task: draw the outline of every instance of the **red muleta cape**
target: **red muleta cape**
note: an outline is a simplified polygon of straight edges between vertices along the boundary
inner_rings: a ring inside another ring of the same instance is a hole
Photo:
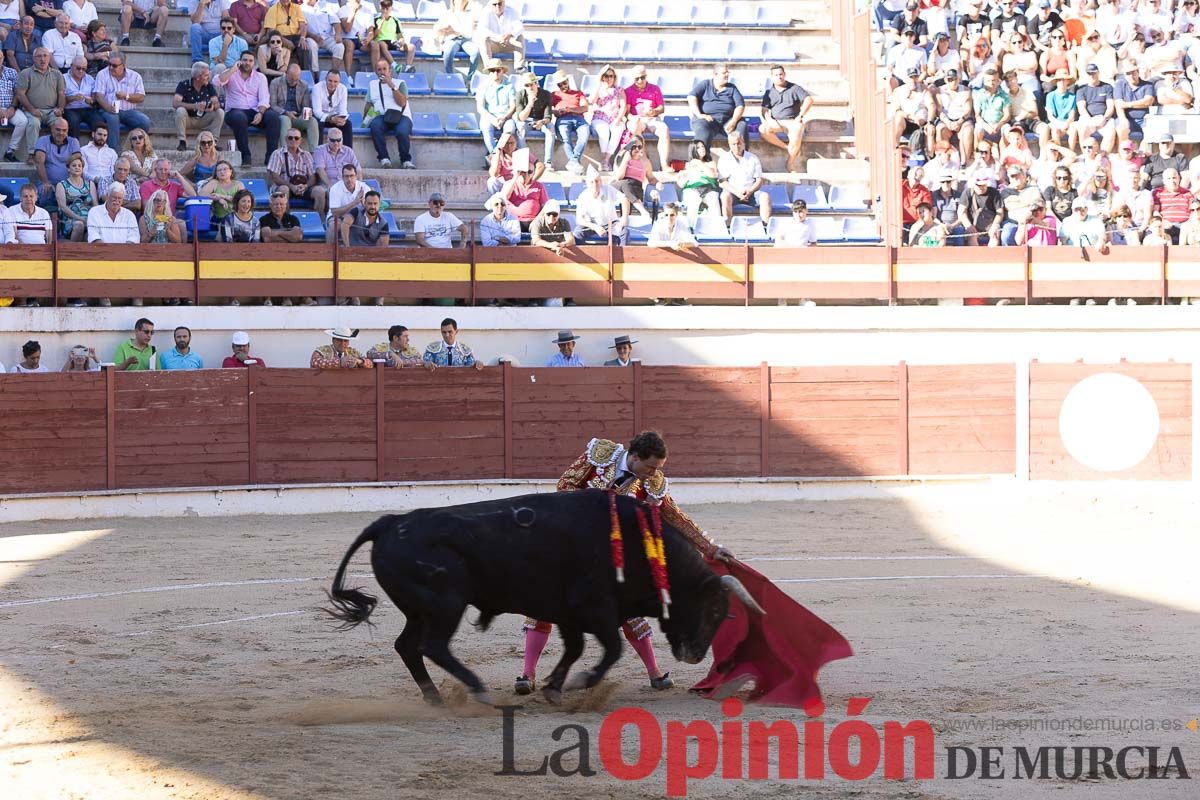
[[[760,573],[737,560],[729,564],[712,561],[708,563],[717,574],[731,574],[738,578],[767,613],[763,616],[748,610],[736,597],[730,596],[730,618],[720,626],[712,642],[713,665],[707,676],[690,690],[703,696],[718,700],[720,686],[752,677],[755,685],[748,698],[750,702],[802,708],[811,715],[821,714],[823,706],[816,678],[821,667],[830,662],[853,655],[851,645],[834,628],[791,598]]]

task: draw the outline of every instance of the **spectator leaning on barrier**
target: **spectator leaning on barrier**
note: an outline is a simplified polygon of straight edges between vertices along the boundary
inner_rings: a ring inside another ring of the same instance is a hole
[[[203,369],[203,359],[190,348],[192,333],[186,326],[175,327],[173,334],[175,344],[172,348],[159,354],[159,368],[163,370],[196,370]]]
[[[675,250],[680,251],[694,248],[698,245],[693,235],[685,220],[681,219],[681,210],[678,204],[670,202],[664,205],[662,212],[654,223],[649,234],[647,244],[648,246]]]
[[[355,207],[341,217],[342,244],[350,247],[388,247],[390,240],[388,222],[380,216],[381,197],[377,191],[371,190],[365,193],[361,206]],[[377,305],[383,305],[382,298],[377,298]]]
[[[922,247],[931,247],[944,246],[948,232],[946,226],[935,217],[932,205],[927,202],[922,202],[917,207],[916,211],[917,217],[909,229],[906,242],[909,246]]]
[[[42,351],[40,344],[34,340],[29,340],[22,347],[23,360],[13,365],[9,372],[15,374],[46,373],[50,370],[41,362]]]
[[[730,81],[730,65],[719,64],[713,68],[712,78],[696,82],[687,99],[692,119],[692,127],[695,137],[711,148],[713,139],[737,131],[744,136],[746,132],[746,122],[743,118],[745,104],[741,91]]]
[[[1087,200],[1081,197],[1075,199],[1073,203],[1073,213],[1059,225],[1058,234],[1060,244],[1083,247],[1100,248],[1106,245],[1107,241],[1104,222],[1100,218],[1090,214]]]
[[[186,223],[173,215],[168,193],[162,189],[157,189],[150,194],[144,206],[144,211],[139,220],[139,231],[142,244],[187,243]]]
[[[631,340],[627,334],[615,336],[614,343],[608,348],[616,351],[616,358],[604,362],[602,366],[611,367],[626,367],[632,365],[633,344],[637,344],[638,340]]]
[[[231,341],[232,354],[225,357],[222,363],[222,368],[241,368],[253,366],[267,367],[261,356],[250,356],[250,337],[246,331],[237,331],[232,334]]]
[[[237,191],[233,196],[230,204],[233,211],[225,216],[219,229],[220,240],[224,242],[251,243],[261,241],[261,230],[259,217],[254,210],[254,198],[251,192],[243,188]]]
[[[66,362],[60,372],[89,372],[101,370],[100,362],[93,348],[78,343],[70,348]]]
[[[388,341],[377,344],[367,352],[366,357],[374,362],[384,362],[376,366],[385,366],[400,369],[404,368],[421,367],[424,363],[421,352],[411,345],[409,332],[408,328],[402,325],[392,325],[388,331]]]
[[[470,243],[467,225],[452,213],[444,210],[446,202],[444,196],[436,191],[430,195],[428,202],[428,210],[414,219],[414,236],[419,247],[447,249],[453,247],[452,236],[456,229],[461,238],[461,246],[469,249]]]
[[[580,243],[593,242],[607,242],[610,231],[615,242],[622,246],[626,246],[628,239],[628,202],[623,202],[622,196],[611,186],[605,183],[601,175],[593,166],[589,166],[585,179],[585,188],[576,199],[576,226],[573,232],[576,241]]]
[[[458,331],[457,322],[452,318],[444,318],[440,325],[441,340],[430,343],[423,353],[423,361],[427,369],[432,369],[438,367],[472,367],[482,370],[483,364],[477,361],[469,347],[457,339]]]
[[[330,187],[328,198],[329,210],[326,221],[327,227],[327,241],[332,242],[338,228],[340,218],[361,207],[363,198],[370,187],[358,178],[358,171],[352,164],[347,164],[342,167],[342,180]]]
[[[146,318],[139,318],[134,327],[134,336],[121,344],[115,352],[113,359],[115,367],[118,371],[127,371],[152,370],[157,368],[156,349],[150,342],[155,331],[154,323]]]
[[[551,199],[543,206],[540,215],[530,224],[531,245],[549,250],[557,255],[562,255],[563,251],[574,246],[575,241],[569,224],[561,218],[559,203],[555,200]]]
[[[107,244],[139,244],[141,239],[137,219],[131,211],[124,207],[125,189],[121,184],[113,183],[109,188],[103,204],[94,206],[87,212],[87,236],[89,242],[99,242]],[[101,305],[108,305],[102,301]]]
[[[188,133],[194,130],[208,132],[215,138],[219,137],[224,121],[225,112],[220,106],[220,100],[212,82],[211,67],[199,61],[192,64],[190,79],[180,81],[176,87],[172,102],[178,139],[178,149],[185,152],[188,148],[187,140]]]
[[[96,75],[93,97],[97,105],[96,118],[105,120],[111,136],[118,142],[122,125],[127,130],[141,128],[147,131],[151,130],[151,119],[137,107],[146,99],[143,81],[139,73],[126,67],[124,54],[114,53],[109,56],[108,66]]]
[[[1190,216],[1190,205],[1195,195],[1181,186],[1181,177],[1179,171],[1173,168],[1169,168],[1163,172],[1163,185],[1152,192],[1153,210],[1161,214],[1166,232],[1170,236],[1173,243],[1178,243],[1179,228]]]
[[[984,245],[998,239],[1004,213],[1004,207],[997,190],[990,185],[991,176],[985,172],[978,172],[974,175],[971,186],[965,188],[960,198],[959,223],[965,233],[967,242],[972,245]]]
[[[3,228],[3,242],[7,244],[20,244],[43,245],[48,244],[53,234],[51,217],[47,211],[37,205],[37,188],[31,183],[25,183],[20,188],[18,205],[7,208],[0,209],[0,213],[4,213]],[[31,300],[26,303],[36,305],[36,301]]]
[[[809,218],[807,204],[803,199],[797,199],[791,203],[792,216],[790,220],[781,221],[776,230],[774,246],[779,247],[805,247],[815,245],[817,241],[815,227]]]
[[[575,344],[581,337],[574,335],[571,330],[563,330],[558,332],[557,336],[553,343],[557,345],[559,352],[553,355],[547,362],[546,367],[582,367],[586,366],[582,358],[574,352]]]
[[[169,11],[167,0],[123,0],[120,13],[121,43],[122,47],[129,46],[129,34],[132,27],[155,31],[152,46],[163,47],[162,35],[166,30],[169,18]]]
[[[488,0],[487,6],[481,9],[476,28],[477,45],[485,61],[492,60],[500,53],[512,53],[514,60],[514,71],[518,73],[524,71],[525,49],[526,43],[522,21],[516,10],[507,7],[506,0]]]
[[[313,351],[310,360],[310,367],[322,369],[339,369],[372,368],[374,364],[349,344],[358,337],[359,329],[351,329],[345,326],[325,330],[326,335],[331,336],[331,343],[319,347]]]
[[[413,123],[407,88],[405,81],[395,79],[387,62],[380,59],[375,65],[376,78],[369,83],[368,101],[372,103],[377,113],[370,121],[369,128],[377,158],[382,167],[389,167],[393,164],[388,156],[386,139],[389,134],[394,136],[396,140],[400,165],[402,169],[416,169],[411,152],[411,138]]]
[[[494,194],[486,201],[485,207],[491,212],[480,220],[480,238],[483,246],[515,246],[520,244],[521,238],[520,222],[508,210],[504,199],[498,194]]]

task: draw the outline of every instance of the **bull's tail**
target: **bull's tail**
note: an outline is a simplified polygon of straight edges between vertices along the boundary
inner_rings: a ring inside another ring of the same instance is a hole
[[[369,618],[377,604],[377,598],[364,592],[357,588],[347,589],[343,587],[343,582],[348,565],[355,552],[365,543],[375,541],[392,523],[394,517],[389,515],[380,518],[365,529],[356,539],[345,554],[335,574],[331,590],[325,592],[334,608],[322,608],[323,611],[342,623],[336,629],[347,630],[365,622],[371,624]]]

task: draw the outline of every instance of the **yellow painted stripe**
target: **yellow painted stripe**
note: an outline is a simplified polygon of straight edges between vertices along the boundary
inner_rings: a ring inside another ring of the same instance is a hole
[[[741,282],[745,280],[745,266],[741,264],[729,264],[725,263],[705,264],[666,263],[662,264],[644,263],[618,263],[614,265],[614,279],[632,282],[684,282],[707,283]]]
[[[208,279],[332,279],[333,272],[331,260],[294,261],[242,261],[200,260],[200,278]]]
[[[751,269],[752,280],[758,283],[791,283],[796,282],[837,283],[857,282],[866,283],[882,283],[888,280],[888,265],[882,264],[752,264]]]
[[[1167,269],[1169,280],[1200,280],[1200,262],[1184,263],[1178,263],[1168,262]]]
[[[30,260],[26,261],[15,260],[11,261],[0,261],[0,279],[11,280],[51,280],[53,276],[53,265],[51,261]]]
[[[1016,281],[1023,282],[1025,278],[1025,263],[1000,263],[974,262],[972,263],[908,263],[895,265],[897,280],[907,282],[925,281]]]
[[[71,280],[193,280],[193,264],[189,261],[146,261],[124,262],[69,260],[59,260],[59,279]]]
[[[470,278],[470,264],[464,263],[376,262],[339,262],[339,276],[340,280],[385,281],[431,281],[468,282]]]
[[[1092,262],[1090,263],[1032,264],[1032,279],[1036,281],[1099,280],[1125,281],[1136,280],[1161,280],[1161,266],[1156,263],[1120,263],[1108,264]]]
[[[566,263],[540,263],[530,264],[508,263],[479,263],[476,267],[476,278],[480,281],[608,281],[608,264]]]

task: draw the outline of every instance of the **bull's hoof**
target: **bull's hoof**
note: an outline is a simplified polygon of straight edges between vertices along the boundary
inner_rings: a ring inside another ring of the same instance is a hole
[[[472,700],[483,705],[489,706],[493,706],[494,704],[490,695],[487,691],[481,691],[477,692],[472,692],[471,695]]]
[[[562,701],[562,693],[559,689],[547,686],[541,690],[546,701],[553,705],[560,705]]]
[[[436,691],[427,693],[423,693],[423,698],[426,703],[431,706],[438,707],[444,706],[444,702],[442,696]]]
[[[528,695],[532,693],[535,687],[535,681],[528,676],[522,675],[515,681],[514,690],[517,695]]]
[[[591,681],[591,671],[572,673],[564,684],[563,689],[566,691],[573,691],[588,688],[592,685]]]

